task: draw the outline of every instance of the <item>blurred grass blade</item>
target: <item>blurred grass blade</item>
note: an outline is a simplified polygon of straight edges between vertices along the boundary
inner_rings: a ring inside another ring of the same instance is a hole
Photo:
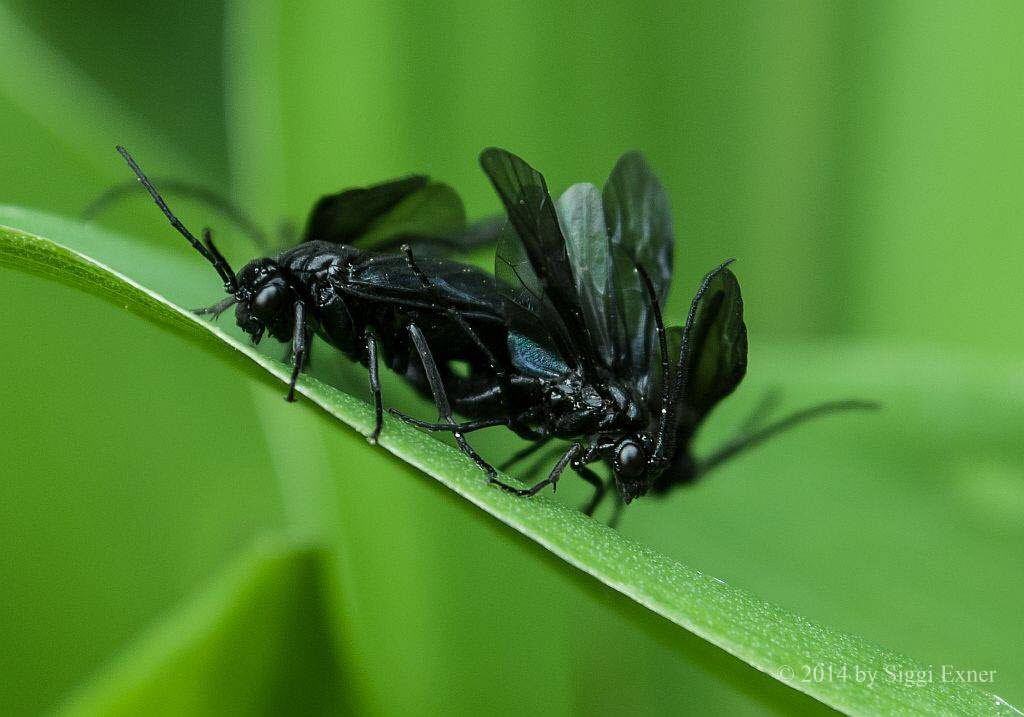
[[[924,714],[959,714],[963,715],[1022,714],[999,698],[966,684],[936,681],[911,689],[894,680],[878,679],[874,681],[804,679],[804,665],[843,665],[884,675],[889,671],[928,670],[926,666],[855,636],[830,630],[684,565],[631,540],[573,510],[545,498],[521,499],[488,486],[478,469],[457,451],[410,427],[389,420],[381,442],[384,447],[582,571],[775,678],[839,710],[858,715]],[[199,346],[252,371],[257,365],[278,380],[287,382],[289,367],[262,355],[137,282],[68,247],[108,249],[118,246],[122,257],[134,256],[130,240],[72,222],[11,208],[0,208],[0,224],[43,227],[62,244],[17,229],[0,227],[0,262],[86,289],[195,341]],[[300,393],[335,417],[366,434],[371,429],[372,411],[365,403],[307,376],[299,384]],[[143,272],[146,264],[140,252],[135,261]],[[185,270],[182,283],[190,283]]]
[[[262,542],[198,597],[128,649],[101,677],[85,686],[61,711],[68,715],[134,715],[298,713],[306,714],[327,713],[344,704],[339,667],[332,647],[323,587],[324,554],[316,547]]]
[[[225,58],[227,123],[232,197],[268,227],[293,212],[288,202],[289,179],[287,170],[283,108],[280,93],[282,86],[280,58],[282,4],[276,0],[258,3],[232,0],[225,5]]]
[[[120,141],[147,154],[156,167],[191,167],[191,180],[201,184],[210,179],[203,174],[202,163],[192,162],[144,122],[135,112],[35,34],[20,20],[12,9],[0,2],[0,64],[5,68],[0,74],[0,91],[58,137],[72,150],[93,164],[97,171],[113,179],[123,177],[123,171],[109,158],[112,147],[111,128],[115,128]]]

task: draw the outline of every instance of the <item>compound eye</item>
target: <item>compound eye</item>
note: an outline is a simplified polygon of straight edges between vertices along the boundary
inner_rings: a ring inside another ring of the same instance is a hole
[[[255,314],[262,320],[267,321],[275,317],[282,307],[285,298],[283,289],[279,285],[271,284],[260,290],[252,301],[252,307]]]
[[[624,440],[619,444],[616,454],[616,472],[625,478],[636,478],[643,474],[647,465],[647,459],[643,448],[636,442],[632,440]]]

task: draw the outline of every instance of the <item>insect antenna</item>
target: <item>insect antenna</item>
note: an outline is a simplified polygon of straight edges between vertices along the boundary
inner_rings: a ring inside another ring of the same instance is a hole
[[[694,476],[702,475],[741,452],[760,444],[769,439],[804,422],[818,417],[850,410],[878,410],[882,406],[876,402],[853,400],[840,400],[827,402],[799,410],[759,430],[731,440],[706,459],[698,461]]]
[[[668,349],[666,331],[656,292],[647,272],[638,262],[633,262],[643,283],[649,298],[654,316],[662,367],[661,403],[658,429],[653,456],[661,459],[669,424],[668,420],[670,403],[674,400],[673,391],[672,372]]]
[[[781,393],[776,386],[768,390],[762,397],[760,401],[756,404],[754,409],[740,427],[736,434],[743,435],[747,435],[752,433],[765,423],[771,414],[777,409],[781,399]]]
[[[159,178],[155,183],[159,183],[166,192],[195,200],[208,206],[224,216],[253,241],[258,249],[266,250],[269,245],[266,235],[241,209],[214,191],[186,182],[170,179]],[[94,219],[120,200],[133,194],[137,190],[138,184],[134,179],[108,188],[82,211],[80,217],[87,221]]]
[[[183,224],[172,212],[158,191],[129,153],[123,146],[118,145],[116,149],[126,161],[140,182],[150,195],[174,228],[205,258],[211,263],[223,281],[226,291],[233,294],[239,291],[235,275],[226,260],[213,244],[208,229],[204,233],[205,244],[200,242]]]
[[[213,242],[210,228],[204,228],[203,233],[203,242],[211,258],[215,268],[221,277],[230,277],[232,285],[235,286],[235,275],[226,259]]]

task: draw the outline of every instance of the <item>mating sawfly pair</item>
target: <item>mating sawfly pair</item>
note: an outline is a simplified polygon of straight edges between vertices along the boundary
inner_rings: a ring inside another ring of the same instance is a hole
[[[457,221],[431,227],[433,184],[419,175],[324,197],[313,209],[301,243],[274,256],[254,259],[235,274],[206,231],[200,241],[177,218],[126,150],[117,148],[173,226],[217,271],[229,297],[199,313],[217,315],[234,305],[237,325],[257,343],[266,334],[291,345],[293,370],[287,398],[291,401],[314,334],[367,367],[376,410],[375,440],[381,431],[383,406],[378,375],[380,361],[435,401],[440,421],[427,423],[393,411],[405,421],[430,430],[452,432],[458,445],[499,487],[523,495],[533,495],[571,469],[596,488],[586,512],[592,512],[612,483],[620,503],[691,481],[728,457],[800,421],[829,411],[870,405],[851,401],[826,403],[745,433],[701,461],[690,452],[695,433],[712,408],[735,389],[747,371],[747,336],[739,284],[727,261],[704,276],[683,325],[666,327],[662,311],[673,272],[673,230],[665,192],[638,152],[621,157],[603,189],[579,183],[553,201],[542,175],[517,156],[494,147],[481,153],[481,164],[505,208],[505,219],[469,228]],[[468,443],[466,433],[500,425],[533,442],[502,467],[507,468],[555,439],[569,443],[546,478],[523,490],[505,484]],[[448,258],[417,253],[416,246],[457,244],[460,238],[497,241],[494,275]],[[385,237],[376,231],[397,213],[403,217]],[[607,480],[589,468],[600,461],[610,468]],[[375,232],[379,241],[374,250],[361,246]]]

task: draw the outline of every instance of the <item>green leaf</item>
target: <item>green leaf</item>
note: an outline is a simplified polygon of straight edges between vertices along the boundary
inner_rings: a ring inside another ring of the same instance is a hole
[[[882,676],[888,671],[928,670],[927,666],[855,636],[828,629],[656,552],[579,513],[542,496],[527,501],[491,488],[473,464],[453,449],[420,432],[389,420],[382,438],[383,447],[437,479],[441,483],[574,566],[635,601],[789,685],[849,714],[1020,714],[999,698],[964,683],[935,681],[910,689],[893,680],[876,679],[870,686],[863,680],[801,680],[803,667],[821,664],[855,666]],[[153,290],[69,246],[113,255],[132,262],[131,272],[144,274],[149,250],[128,240],[68,221],[15,209],[0,209],[0,223],[24,228],[0,228],[0,262],[84,288],[196,342],[197,346],[253,370],[257,366],[283,383],[288,378],[288,366],[264,356],[221,329],[199,319]],[[300,381],[299,392],[334,417],[366,434],[372,422],[370,406],[315,379],[306,376]],[[187,288],[201,284],[199,273],[184,267],[175,294],[187,294]],[[212,273],[205,270],[207,286],[214,283]],[[63,245],[42,237],[40,233],[60,239]]]
[[[61,712],[68,715],[203,715],[272,713],[332,714],[343,699],[339,668],[330,638],[330,623],[324,598],[324,553],[316,547],[261,541],[212,585],[121,654],[114,665],[66,704]]]

